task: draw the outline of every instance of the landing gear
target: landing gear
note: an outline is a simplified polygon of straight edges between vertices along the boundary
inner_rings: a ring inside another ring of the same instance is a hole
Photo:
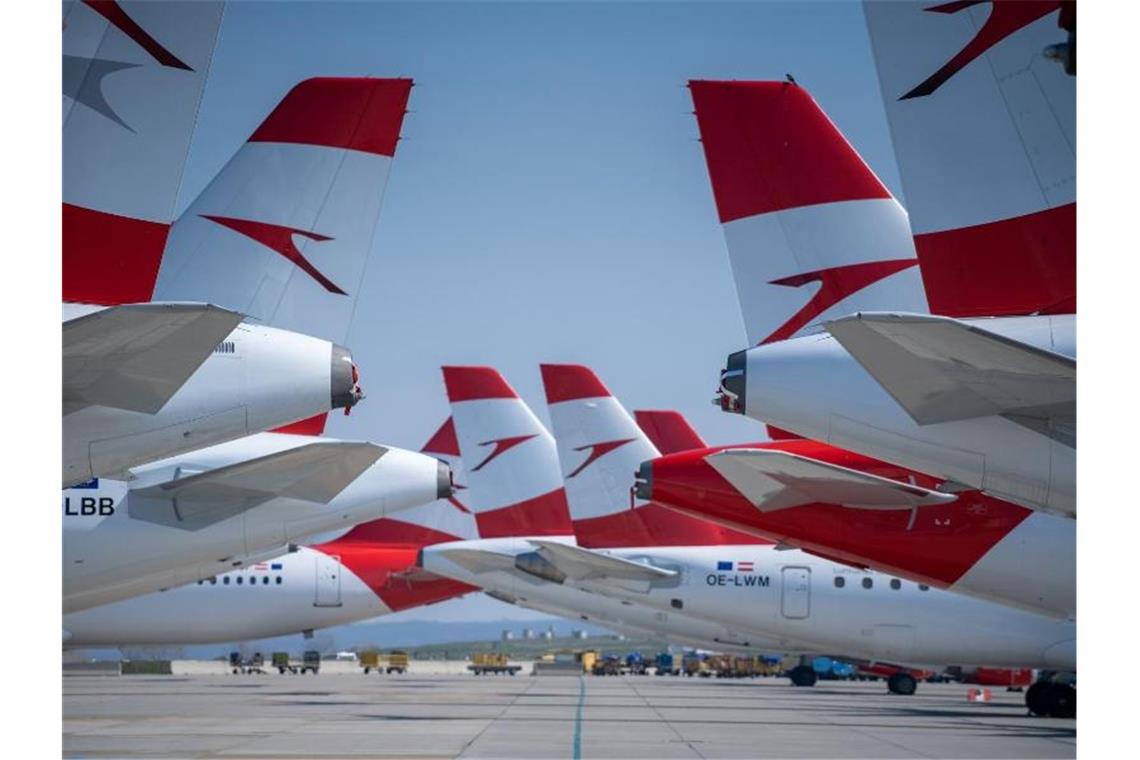
[[[1026,692],[1025,701],[1029,712],[1034,715],[1070,719],[1075,717],[1076,711],[1076,689],[1068,684],[1042,680],[1031,685]]]
[[[893,674],[888,678],[887,683],[888,689],[890,693],[908,696],[913,695],[917,688],[917,680],[910,674],[906,672],[900,671]]]
[[[788,676],[796,687],[810,687],[815,685],[818,677],[815,671],[811,666],[805,665],[799,665],[788,671]]]

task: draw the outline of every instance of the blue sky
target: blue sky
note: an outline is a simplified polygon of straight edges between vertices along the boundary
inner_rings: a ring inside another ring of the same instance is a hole
[[[349,337],[369,396],[348,418],[336,416],[328,433],[418,448],[448,413],[439,368],[443,363],[486,364],[498,367],[543,420],[547,418],[537,366],[542,360],[590,364],[628,408],[678,408],[714,443],[759,439],[760,424],[718,411],[710,403],[724,357],[747,344],[685,82],[691,78],[780,79],[789,71],[818,101],[896,196],[902,197],[860,5],[856,2],[654,3],[368,3],[232,2],[227,8],[180,196],[180,209],[188,205],[286,91],[299,80],[318,75],[411,76],[416,82],[388,185],[374,252]]]

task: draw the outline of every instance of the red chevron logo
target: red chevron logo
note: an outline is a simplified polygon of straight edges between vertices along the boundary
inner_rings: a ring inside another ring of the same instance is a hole
[[[489,446],[493,444],[495,448],[491,452],[480,464],[473,468],[472,471],[477,471],[496,458],[510,449],[530,439],[537,437],[537,433],[533,434],[511,437],[483,442],[478,444],[481,447]]]
[[[992,9],[983,26],[971,40],[952,58],[927,79],[899,98],[901,100],[930,95],[963,68],[1002,40],[1040,18],[1060,8],[1060,0],[958,0],[923,9],[929,12],[945,14],[953,14],[970,7],[988,1],[992,2]]]
[[[308,274],[328,291],[335,294],[346,295],[346,293],[332,282],[304,257],[293,241],[293,235],[299,235],[318,242],[332,240],[333,238],[304,230],[262,222],[210,215],[202,215],[202,217],[233,230],[259,243],[283,256]]]
[[[592,463],[606,454],[618,448],[635,440],[635,438],[626,439],[604,442],[576,447],[573,451],[583,451],[587,449],[591,450],[586,460],[573,471],[566,476],[567,480],[576,476]]]
[[[153,37],[128,15],[116,0],[84,0],[85,4],[98,13],[142,48],[157,62],[163,66],[190,71],[194,70],[178,58]]]
[[[812,282],[820,282],[820,288],[815,294],[798,312],[759,344],[764,344],[788,338],[832,306],[851,295],[897,272],[918,265],[917,258],[907,258],[846,265],[796,275],[772,281],[768,284],[791,287],[799,287]]]

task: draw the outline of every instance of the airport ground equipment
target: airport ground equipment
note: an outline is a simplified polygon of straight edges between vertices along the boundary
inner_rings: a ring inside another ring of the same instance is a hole
[[[680,670],[677,666],[675,659],[672,653],[666,652],[660,652],[655,659],[655,672],[657,676],[668,675],[680,675]]]
[[[288,652],[274,652],[271,656],[271,667],[276,669],[281,674],[303,674],[310,672],[315,675],[320,671],[320,653],[314,650],[305,651],[300,662],[292,660]]]
[[[704,677],[709,677],[711,673],[704,658],[697,654],[691,653],[684,656],[682,665],[684,674],[691,677],[697,676]]]
[[[640,652],[629,652],[625,659],[625,672],[630,675],[648,675],[647,664]]]
[[[403,651],[395,650],[388,654],[385,670],[387,674],[397,673],[402,674],[407,672],[409,663],[409,657],[407,653]]]
[[[359,662],[363,669],[364,674],[369,674],[373,669],[380,673],[403,673],[407,672],[409,660],[407,652],[396,650],[389,653],[382,653],[375,651],[367,651],[359,654]]]
[[[521,666],[509,664],[507,656],[502,653],[475,653],[468,667],[475,675],[492,674],[506,674],[514,676],[521,670]]]
[[[233,674],[265,674],[264,663],[264,659],[260,652],[254,653],[250,658],[243,658],[239,652],[231,652],[229,656],[229,665]]]

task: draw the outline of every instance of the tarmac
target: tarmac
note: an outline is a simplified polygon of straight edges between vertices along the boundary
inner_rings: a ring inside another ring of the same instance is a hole
[[[821,682],[813,688],[794,688],[783,678],[726,680],[677,677],[485,676],[416,673],[416,661],[408,674],[387,676],[324,672],[318,675],[182,675],[160,676],[68,675],[63,678],[64,757],[380,758],[739,758],[770,757],[825,758],[1072,758],[1076,752],[1076,721],[1027,717],[1022,694],[993,689],[990,703],[967,702],[965,684],[921,684],[913,697],[889,695],[883,682]]]

